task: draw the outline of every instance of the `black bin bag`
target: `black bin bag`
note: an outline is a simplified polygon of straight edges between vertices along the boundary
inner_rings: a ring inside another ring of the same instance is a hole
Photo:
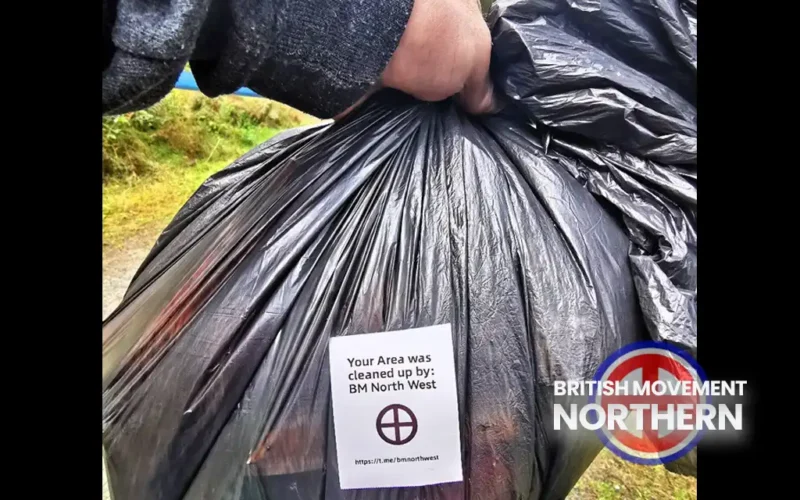
[[[563,499],[602,447],[599,440],[567,439],[552,432],[552,383],[558,379],[589,380],[605,357],[625,344],[642,339],[667,340],[694,352],[696,344],[696,124],[693,88],[696,67],[694,3],[662,0],[572,1],[497,2],[489,18],[494,38],[493,78],[507,105],[496,117],[468,117],[453,102],[423,103],[393,91],[380,92],[347,120],[288,131],[261,145],[206,182],[168,225],[135,277],[124,300],[103,325],[103,427],[111,489],[115,500],[230,499]],[[464,482],[412,488],[340,490],[326,348],[331,337],[446,324],[452,324]]]

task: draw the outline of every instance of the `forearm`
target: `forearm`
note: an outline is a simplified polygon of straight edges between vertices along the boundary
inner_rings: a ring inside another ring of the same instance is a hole
[[[350,106],[377,81],[396,48],[407,23],[413,0],[213,0],[172,0],[168,7],[152,7],[152,0],[119,0],[110,37],[114,51],[103,72],[103,114],[124,112],[152,105],[169,92],[187,61],[191,60],[192,71],[202,91],[211,96],[231,93],[243,86],[317,116],[330,117]]]

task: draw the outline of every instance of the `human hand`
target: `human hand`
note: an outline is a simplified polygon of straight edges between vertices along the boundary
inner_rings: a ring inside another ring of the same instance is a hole
[[[454,95],[468,112],[476,114],[493,112],[496,105],[489,69],[491,56],[491,35],[482,15],[479,0],[415,0],[406,29],[396,50],[385,69],[379,86],[397,89],[424,101],[439,101]],[[339,116],[344,116],[370,96],[365,96]]]

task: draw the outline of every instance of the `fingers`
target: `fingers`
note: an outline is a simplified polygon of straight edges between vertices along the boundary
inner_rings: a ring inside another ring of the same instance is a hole
[[[459,101],[468,112],[475,114],[482,114],[494,112],[496,106],[494,94],[494,89],[490,74],[491,50],[491,35],[486,25],[481,18],[476,18],[472,26],[474,48],[470,72],[458,97]]]
[[[406,28],[395,51],[383,72],[381,78],[384,86],[402,91],[421,100],[431,102],[440,101],[454,96],[467,112],[478,114],[494,112],[497,106],[489,71],[492,44],[490,31],[482,15],[479,0],[415,0]]]
[[[483,76],[479,76],[467,82],[464,88],[458,96],[458,100],[467,112],[474,114],[486,114],[494,112],[496,108],[493,85],[487,71]]]
[[[491,56],[491,43],[488,42],[476,50],[476,55],[470,72],[467,78],[463,80],[463,85],[458,85],[457,80],[443,85],[407,85],[405,91],[424,101],[439,101],[451,96],[457,92],[456,88],[462,89],[456,95],[456,99],[467,112],[473,114],[488,114],[498,111],[499,103],[495,96],[493,83],[490,77],[489,67]],[[356,109],[380,89],[390,85],[379,83],[374,86],[360,99],[344,111],[334,117],[334,121],[340,121]]]

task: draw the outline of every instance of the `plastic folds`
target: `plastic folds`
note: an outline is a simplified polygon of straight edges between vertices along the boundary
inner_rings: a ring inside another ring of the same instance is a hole
[[[510,103],[497,117],[469,117],[450,102],[422,103],[392,91],[381,92],[345,121],[289,131],[260,146],[205,183],[164,231],[131,285],[124,302],[103,324],[103,426],[111,486],[115,500],[232,499],[563,499],[601,448],[599,442],[560,439],[552,433],[552,380],[589,379],[606,356],[623,345],[646,338],[671,341],[693,351],[696,346],[696,118],[693,89],[696,66],[694,5],[671,1],[572,1],[497,2],[491,18],[495,40],[495,81]],[[465,482],[415,488],[342,491],[339,487],[330,400],[327,343],[331,337],[444,324],[452,324]]]

